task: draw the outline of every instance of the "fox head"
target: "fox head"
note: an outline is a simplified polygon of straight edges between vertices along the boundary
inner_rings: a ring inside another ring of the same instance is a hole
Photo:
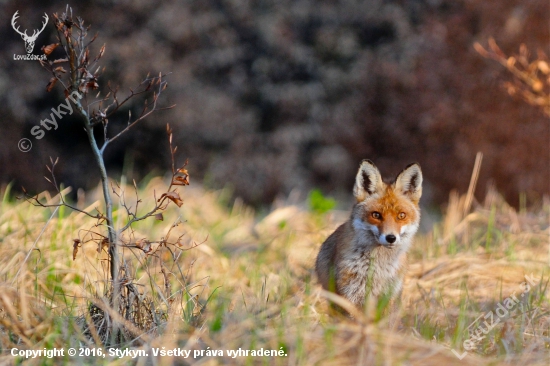
[[[376,166],[369,160],[363,160],[357,174],[353,191],[357,201],[352,214],[352,224],[357,233],[360,234],[361,241],[367,244],[380,245],[389,248],[400,247],[405,250],[410,245],[411,239],[418,229],[420,218],[420,212],[418,204],[422,193],[422,173],[419,165],[415,163],[408,165],[396,178],[391,184],[384,183]]]

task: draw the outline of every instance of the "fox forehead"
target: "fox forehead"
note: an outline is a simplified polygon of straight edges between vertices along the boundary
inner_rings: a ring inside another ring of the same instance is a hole
[[[406,196],[395,191],[391,185],[387,185],[383,193],[379,195],[374,195],[360,203],[358,205],[362,210],[364,214],[375,211],[381,213],[383,218],[387,216],[393,217],[401,212],[405,212],[410,219],[415,219],[418,212],[418,207],[417,203],[411,200]]]

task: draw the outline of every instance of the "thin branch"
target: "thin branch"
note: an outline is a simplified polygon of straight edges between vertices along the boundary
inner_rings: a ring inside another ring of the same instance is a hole
[[[184,186],[189,184],[189,174],[185,168],[189,162],[186,160],[182,167],[176,170],[175,167],[175,152],[177,151],[177,147],[172,147],[172,131],[169,125],[167,125],[167,131],[171,155],[172,167],[172,176],[167,192],[171,194],[164,193],[157,201],[156,194],[154,194],[155,202],[155,206],[148,212],[141,216],[137,216],[137,203],[136,206],[136,210],[133,212],[127,209],[129,220],[118,232],[122,233],[129,228],[136,222],[141,221],[153,216],[159,211],[165,210],[170,201],[170,200],[180,206],[182,201],[176,190],[171,189],[175,186]],[[134,181],[134,186],[136,190],[136,198],[137,196],[137,188]],[[122,207],[126,207],[124,202]]]
[[[105,221],[106,217],[98,211],[98,214],[94,215],[67,203],[64,198],[58,185],[55,176],[55,168],[58,162],[58,157],[55,161],[50,157],[51,166],[46,166],[51,175],[51,180],[46,177],[44,178],[53,185],[60,198],[60,204],[47,204],[40,202],[37,195],[34,196],[30,195],[23,189],[26,201],[36,207],[42,207],[47,208],[54,207],[58,208],[64,206],[69,208],[77,212],[82,213],[92,218]]]
[[[151,104],[152,108],[147,112],[148,106],[145,106],[141,114],[137,119],[130,123],[121,131],[114,136],[104,142],[104,144],[101,149],[103,152],[107,146],[129,130],[138,123],[150,115],[154,112],[160,110],[155,106],[157,106],[157,102],[160,95],[167,85],[166,81],[162,81],[163,75],[160,73],[158,78],[153,78],[153,79],[158,79],[158,93],[154,94],[153,101]],[[132,94],[121,103],[117,105],[117,109],[121,106],[130,98],[138,94],[132,91]],[[170,106],[161,109],[172,109],[175,105]],[[142,91],[141,93],[146,91]]]

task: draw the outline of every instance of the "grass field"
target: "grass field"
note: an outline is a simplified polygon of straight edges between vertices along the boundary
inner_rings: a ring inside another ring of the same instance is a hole
[[[548,365],[550,361],[549,267],[550,203],[547,199],[518,211],[507,205],[495,191],[490,190],[483,202],[468,203],[468,198],[451,195],[446,213],[429,232],[418,235],[412,248],[398,325],[392,328],[375,303],[353,318],[330,313],[327,298],[313,276],[313,264],[320,244],[348,215],[347,211],[326,210],[307,203],[275,202],[268,212],[256,213],[238,200],[231,202],[227,191],[207,191],[190,185],[182,191],[183,207],[170,206],[161,220],[151,219],[139,223],[124,238],[124,255],[128,268],[127,279],[133,286],[136,303],[147,311],[127,314],[126,338],[133,339],[130,350],[145,350],[149,357],[111,357],[104,348],[105,357],[28,358],[27,364],[108,364],[167,365],[171,364],[360,365],[497,365],[501,364]],[[99,333],[92,327],[83,333],[82,328],[101,306],[107,277],[106,252],[90,239],[102,230],[93,219],[65,208],[43,208],[10,199],[10,192],[1,192],[4,198],[0,210],[0,341],[3,363],[24,361],[9,354],[11,349],[98,348]],[[141,207],[145,210],[166,185],[159,177],[140,188]],[[101,206],[97,192],[89,192],[75,204],[90,213]],[[170,231],[171,239],[182,235],[181,246],[160,247],[151,239],[164,237],[174,222],[181,222]],[[240,355],[234,358],[226,350],[279,350],[283,356]],[[190,357],[152,357],[154,350],[191,350]],[[149,253],[131,246],[147,236]],[[73,260],[73,240],[78,238],[82,244]],[[59,199],[42,193],[41,201],[55,203]],[[115,215],[123,225],[123,210],[117,210]],[[461,360],[451,350],[462,356],[466,346],[469,351]],[[131,203],[134,190],[130,188],[127,201]]]

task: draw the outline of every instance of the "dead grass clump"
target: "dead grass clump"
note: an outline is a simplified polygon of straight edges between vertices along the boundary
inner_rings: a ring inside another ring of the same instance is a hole
[[[2,331],[0,331],[0,341],[3,349],[7,349],[15,347],[34,347],[38,344],[43,343],[44,339],[53,332],[55,326],[50,317],[47,309],[43,307],[37,299],[13,287],[4,284],[0,286],[0,323],[2,326]]]
[[[113,293],[112,289],[103,297],[92,298],[85,314],[81,315],[77,321],[86,337],[95,344],[116,347],[128,346],[132,347],[139,346],[162,333],[168,319],[168,314],[157,307],[155,303],[150,297],[139,292],[135,285],[129,284],[123,287],[118,303],[119,307],[118,312],[111,308]],[[122,325],[119,333],[113,334],[112,321],[117,321]]]

